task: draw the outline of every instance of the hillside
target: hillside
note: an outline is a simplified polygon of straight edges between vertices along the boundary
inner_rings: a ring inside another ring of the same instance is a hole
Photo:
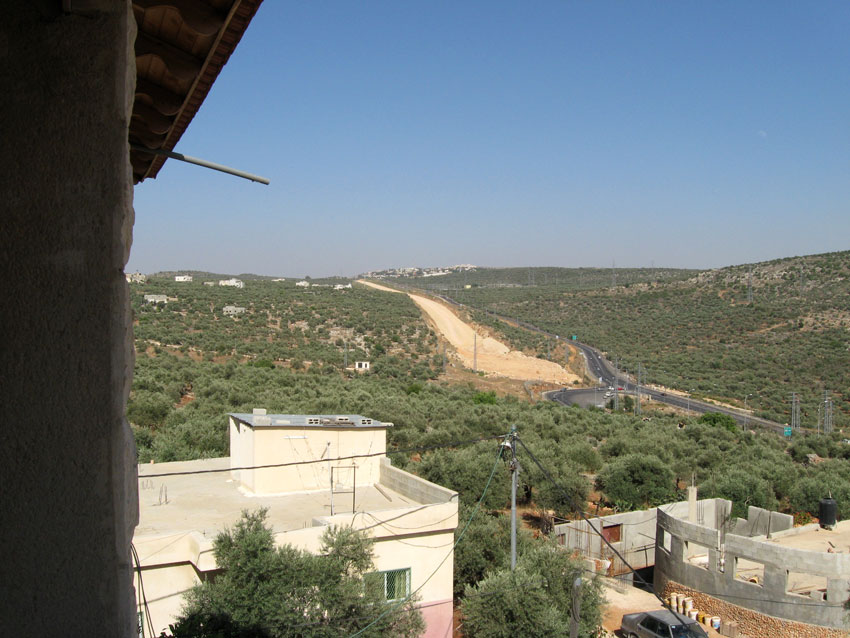
[[[653,280],[650,270],[634,274],[635,283],[621,283],[612,288],[610,274],[593,289],[576,289],[568,283],[517,287],[470,287],[453,296],[472,306],[514,317],[559,335],[574,335],[619,360],[623,369],[634,372],[641,363],[648,381],[744,407],[745,398],[755,413],[780,422],[790,422],[791,392],[800,393],[802,422],[805,427],[816,428],[825,389],[831,392],[836,428],[850,424],[850,393],[847,382],[850,349],[850,251],[791,258],[706,271],[665,282]],[[501,330],[515,347],[533,347],[545,353],[545,339],[511,327],[479,312],[475,319]],[[529,269],[515,269],[514,280]],[[752,302],[748,301],[748,279],[752,286]],[[571,282],[581,275],[573,272]]]
[[[581,268],[535,267],[496,268],[480,267],[471,267],[436,276],[408,275],[399,274],[395,271],[387,271],[396,283],[407,284],[430,290],[461,290],[468,286],[472,288],[532,288],[539,290],[551,287],[564,290],[594,289],[611,285],[612,281],[619,285],[653,282],[663,282],[679,280],[696,274],[700,271],[689,269],[657,268]],[[381,273],[374,273],[371,275],[380,277]]]
[[[226,456],[230,453],[226,414],[262,407],[273,413],[362,414],[394,424],[386,436],[393,464],[458,492],[463,519],[481,496],[482,485],[490,485],[481,510],[455,554],[454,590],[459,599],[488,573],[507,569],[509,536],[504,512],[510,496],[510,471],[500,463],[490,479],[500,437],[516,425],[522,441],[558,483],[557,488],[522,451],[518,503],[524,515],[519,545],[531,542],[529,528],[546,534],[556,517],[576,518],[575,506],[597,513],[638,509],[683,498],[683,486],[695,479],[702,496],[732,499],[736,516],[745,514],[748,505],[779,509],[807,522],[817,511],[819,499],[830,492],[838,501],[840,518],[850,517],[850,449],[839,432],[829,436],[795,434],[790,441],[771,433],[742,431],[720,419],[684,417],[660,406],[642,414],[565,407],[548,401],[535,402],[507,393],[490,378],[449,366],[444,373],[438,339],[411,298],[358,286],[340,289],[322,286],[297,286],[296,282],[248,281],[243,289],[175,282],[171,279],[155,279],[129,286],[136,323],[136,364],[127,415],[134,433],[140,463]],[[346,368],[346,347],[349,367],[354,360],[369,359],[372,368],[362,374]],[[168,303],[145,303],[144,294],[166,295]],[[590,299],[606,290],[561,292]],[[231,317],[222,311],[229,304],[246,310]],[[510,334],[520,340],[529,332],[510,328]],[[810,453],[825,459],[816,465],[807,463]],[[612,292],[613,298],[627,297],[620,291]],[[475,294],[498,290],[481,288]]]

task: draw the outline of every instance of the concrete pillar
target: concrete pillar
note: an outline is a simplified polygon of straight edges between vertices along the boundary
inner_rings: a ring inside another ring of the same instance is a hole
[[[846,578],[829,578],[827,582],[826,600],[831,603],[847,601],[847,593],[850,588],[850,579]]]
[[[129,0],[89,0],[69,4],[86,9],[84,14],[62,15],[60,1],[7,0],[0,4],[0,119],[3,151],[0,160],[0,211],[3,233],[0,267],[4,293],[0,316],[3,423],[3,442],[0,446],[0,497],[3,594],[0,598],[0,636],[134,636],[136,623],[129,547],[137,518],[135,451],[124,413],[131,380],[133,362],[128,293],[123,273],[130,246],[132,223],[132,187],[127,138],[134,83],[134,23]]]
[[[687,490],[688,506],[688,520],[692,523],[697,523],[698,510],[697,505],[697,486],[688,486]]]
[[[763,585],[765,590],[769,594],[766,598],[773,598],[779,600],[785,595],[787,590],[788,572],[785,568],[765,565],[764,570],[764,581]]]

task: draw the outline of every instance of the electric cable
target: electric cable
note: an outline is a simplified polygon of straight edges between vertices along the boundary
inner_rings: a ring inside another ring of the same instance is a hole
[[[453,556],[454,550],[461,541],[478,512],[483,501],[486,495],[499,464],[504,447],[500,444],[496,458],[487,481],[481,495],[463,529],[455,541],[451,549],[436,567],[432,573],[424,580],[418,588],[393,605],[389,607],[377,617],[365,626],[356,632],[350,635],[349,638],[355,638],[360,635],[388,614],[406,603],[422,589],[439,570],[449,557]],[[498,438],[505,438],[510,435],[504,435]]]
[[[569,493],[558,483],[554,479],[548,471],[542,465],[518,435],[517,439],[533,461],[541,471],[546,479],[556,487],[567,499],[571,504],[573,508],[596,534],[600,537],[614,554],[628,568],[641,584],[648,588],[650,587],[649,583],[641,576],[637,572],[628,562],[625,558],[596,527],[594,527],[590,520],[581,507],[578,506],[573,496]],[[662,597],[656,593],[653,588],[653,593],[666,608],[666,605]]]
[[[150,631],[151,638],[153,638],[156,634],[152,621],[149,607],[144,587],[142,576],[142,568],[137,551],[133,543],[131,541],[131,551],[138,570],[139,592],[143,602],[144,614],[146,620]]]
[[[428,451],[439,449],[455,447],[504,438],[504,435],[491,435],[491,436],[455,441],[427,446],[389,450],[365,454],[358,454],[328,459],[308,460],[261,465],[203,469],[155,473],[156,474],[143,474],[138,477],[141,479],[162,478],[176,476],[208,474],[236,471],[277,468],[318,463],[382,456],[388,456],[392,454],[403,454]]]

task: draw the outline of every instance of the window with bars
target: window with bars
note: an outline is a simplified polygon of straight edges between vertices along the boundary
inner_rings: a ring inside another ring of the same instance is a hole
[[[411,581],[411,568],[391,570],[376,573],[383,581],[383,589],[385,598],[388,602],[402,599],[410,595]]]

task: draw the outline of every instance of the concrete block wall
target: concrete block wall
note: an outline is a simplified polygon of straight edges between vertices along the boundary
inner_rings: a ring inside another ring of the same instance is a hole
[[[705,612],[713,616],[718,616],[724,621],[737,623],[739,634],[751,638],[777,638],[781,637],[798,638],[846,638],[848,634],[845,630],[826,627],[773,617],[758,612],[706,594],[669,580],[660,592],[665,598],[673,593],[684,594],[694,599],[694,609]]]
[[[440,503],[457,501],[457,493],[407,472],[393,467],[390,458],[382,457],[380,464],[380,483],[397,492],[420,503]]]
[[[770,616],[836,628],[845,627],[845,612],[842,604],[847,598],[850,573],[850,555],[830,554],[777,546],[758,539],[726,534],[723,545],[718,530],[679,520],[660,511],[657,518],[656,559],[654,576],[656,591],[663,591],[669,582],[674,582]],[[828,578],[827,600],[819,604],[811,598],[786,592],[789,571],[814,574]],[[764,565],[764,577],[761,583],[750,583],[736,578],[736,566],[739,559],[749,560]],[[692,564],[685,560],[689,543],[696,543],[709,548],[709,560],[706,566]],[[669,535],[669,551],[662,547],[662,536]]]
[[[627,560],[635,569],[653,565],[655,560],[656,511],[660,509],[681,519],[688,515],[689,507],[687,500],[646,510],[621,513],[589,519],[593,527],[600,531],[604,526],[621,525],[621,542],[611,543],[614,548],[625,556]],[[611,555],[611,551],[589,524],[582,520],[555,525],[553,533],[565,547],[576,550],[591,558],[598,558]],[[697,519],[713,524],[728,502],[721,499],[703,499],[696,504]]]
[[[749,537],[771,535],[792,528],[794,523],[792,516],[752,506],[748,506],[748,512],[747,519],[736,518],[730,533],[735,535]]]

